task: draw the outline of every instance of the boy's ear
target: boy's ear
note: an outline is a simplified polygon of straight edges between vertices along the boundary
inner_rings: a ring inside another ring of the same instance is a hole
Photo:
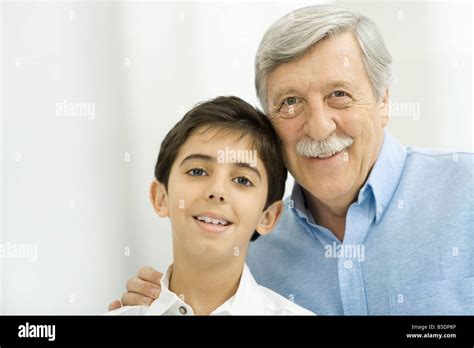
[[[265,235],[271,232],[275,226],[277,222],[283,211],[283,202],[284,201],[280,200],[275,202],[271,205],[264,211],[262,216],[255,230],[261,235]]]
[[[160,182],[153,180],[150,185],[150,190],[149,194],[151,202],[156,213],[161,217],[169,217],[169,212],[167,204],[167,194],[165,186]]]

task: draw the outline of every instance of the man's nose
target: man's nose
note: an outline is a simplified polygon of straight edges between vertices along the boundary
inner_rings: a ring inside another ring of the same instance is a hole
[[[310,137],[315,140],[321,140],[326,139],[329,135],[335,131],[337,126],[333,117],[334,110],[332,110],[323,102],[319,100],[311,100],[308,106],[308,110],[305,114],[306,120],[305,118],[304,130],[306,134]]]

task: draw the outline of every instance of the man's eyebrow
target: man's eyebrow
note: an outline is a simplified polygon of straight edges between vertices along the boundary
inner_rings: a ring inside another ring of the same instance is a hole
[[[272,102],[275,107],[277,105],[276,104],[281,98],[282,97],[287,94],[289,95],[293,94],[297,95],[301,93],[297,88],[291,87],[287,87],[289,88],[284,88],[277,92],[273,98]],[[326,84],[325,83],[326,88],[330,88],[345,87],[352,89],[355,89],[355,85],[350,81],[348,80],[339,79],[330,81]]]
[[[355,89],[355,87],[351,81],[347,80],[337,79],[339,80],[333,80],[327,83],[326,86],[326,87],[331,88],[343,87],[347,87],[351,89]]]
[[[283,95],[290,94],[300,94],[300,93],[297,89],[293,88],[285,88],[281,90],[271,99],[273,99],[272,102],[274,106],[280,99],[281,99]]]
[[[239,163],[234,163],[234,166],[240,167],[247,168],[251,170],[256,173],[256,174],[259,178],[261,181],[261,177],[260,173],[257,168],[252,166],[248,163],[244,162],[237,162]]]
[[[184,158],[180,164],[180,166],[184,164],[183,163],[190,160],[197,159],[209,162],[216,161],[216,158],[213,157],[208,155],[202,154],[192,154]]]

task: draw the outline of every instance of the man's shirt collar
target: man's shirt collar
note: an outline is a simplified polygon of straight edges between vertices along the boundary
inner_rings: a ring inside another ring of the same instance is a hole
[[[374,222],[379,223],[384,211],[388,206],[398,186],[406,160],[407,152],[406,148],[399,143],[397,139],[392,136],[388,131],[385,131],[383,145],[377,160],[373,167],[368,179],[363,187],[370,186],[372,190],[375,201],[376,213]]]

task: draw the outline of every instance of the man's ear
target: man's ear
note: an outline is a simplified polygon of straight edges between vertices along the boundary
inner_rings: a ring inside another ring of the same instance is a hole
[[[271,232],[275,226],[277,222],[283,211],[283,204],[282,200],[280,200],[275,202],[271,205],[264,211],[256,228],[256,231],[261,235],[265,235]]]
[[[382,127],[384,127],[388,124],[389,118],[389,90],[390,89],[386,88],[384,95],[382,99],[381,110],[382,123]]]
[[[154,209],[157,214],[161,217],[169,217],[169,212],[167,204],[167,192],[165,187],[162,183],[157,181],[158,180],[153,180],[150,185],[149,196]]]

